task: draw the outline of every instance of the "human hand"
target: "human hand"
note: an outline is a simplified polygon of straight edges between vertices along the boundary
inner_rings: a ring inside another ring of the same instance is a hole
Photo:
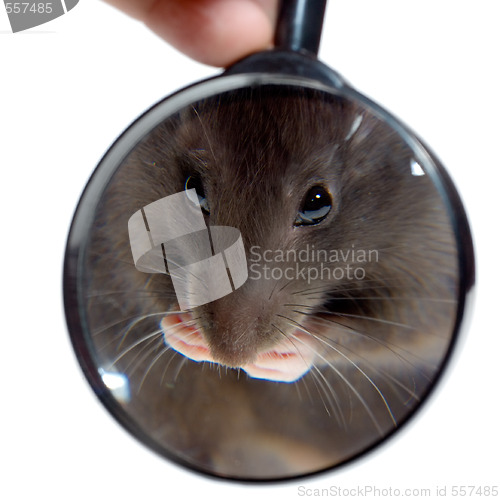
[[[195,60],[213,66],[224,67],[247,55],[271,47],[278,5],[278,0],[104,0],[107,2],[143,22],[156,33],[173,46]]]

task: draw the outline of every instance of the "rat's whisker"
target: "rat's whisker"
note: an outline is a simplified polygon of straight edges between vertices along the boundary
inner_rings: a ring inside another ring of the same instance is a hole
[[[324,364],[330,367],[352,391],[356,396],[365,409],[381,436],[383,432],[375,416],[366,401],[356,388],[352,384],[329,360],[317,352],[316,351],[316,356],[322,360]],[[354,362],[338,350],[334,348],[338,354],[343,357],[359,371],[362,373],[378,393],[385,405],[395,427],[397,425],[391,410],[385,398],[378,388],[374,383],[369,376],[364,373]],[[314,335],[307,329],[292,319],[284,316],[278,315],[292,324],[298,329],[314,337]],[[301,339],[296,339],[302,344],[306,345]],[[316,339],[322,341],[322,339],[318,338]]]
[[[119,356],[114,359],[110,366],[114,366],[125,356],[130,352],[143,343],[147,341],[152,342],[163,335],[161,328],[160,330],[153,331],[153,332],[143,337],[137,341],[132,344],[120,353]]]

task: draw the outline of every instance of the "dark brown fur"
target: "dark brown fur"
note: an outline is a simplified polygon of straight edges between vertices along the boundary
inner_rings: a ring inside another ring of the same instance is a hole
[[[410,169],[413,153],[394,132],[367,111],[345,100],[319,92],[251,89],[199,103],[171,118],[148,135],[116,172],[97,211],[94,230],[87,251],[87,315],[97,355],[103,367],[125,373],[129,379],[133,401],[125,406],[139,427],[182,461],[213,473],[246,478],[276,477],[312,472],[346,460],[382,438],[404,421],[428,390],[446,352],[452,334],[455,292],[456,252],[446,209],[428,176],[413,176]],[[363,281],[324,282],[251,280],[228,296],[195,309],[197,322],[220,365],[193,362],[166,348],[159,325],[163,313],[177,307],[169,276],[144,274],[134,268],[126,226],[131,214],[152,202],[183,190],[187,176],[200,175],[211,208],[207,224],[238,227],[250,260],[249,249],[255,246],[272,250],[311,249],[378,249],[379,261],[363,264],[366,276]],[[244,372],[229,368],[241,366],[288,334],[297,323],[319,336],[317,366],[297,382],[290,384],[251,379]],[[327,186],[333,197],[332,211],[322,223],[311,226],[294,226],[294,220],[307,190],[318,183]],[[356,116],[363,116],[358,130],[349,137]]]

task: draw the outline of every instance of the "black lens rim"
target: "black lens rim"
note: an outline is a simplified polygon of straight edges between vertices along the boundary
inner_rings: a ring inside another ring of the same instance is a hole
[[[328,78],[276,72],[261,72],[258,66],[247,73],[244,64],[241,69],[231,70],[221,77],[216,77],[194,84],[164,99],[152,107],[127,128],[106,153],[94,171],[83,192],[75,212],[67,241],[63,273],[63,294],[66,319],[69,335],[79,363],[92,388],[102,403],[118,422],[142,443],[162,456],[188,469],[212,478],[222,478],[247,483],[270,483],[302,478],[332,470],[365,456],[396,433],[418,414],[438,385],[455,349],[460,330],[468,320],[475,281],[475,263],[472,237],[465,210],[451,179],[439,160],[415,134],[391,114],[343,82],[333,71]],[[168,117],[191,103],[225,92],[251,86],[284,85],[310,88],[336,94],[361,103],[396,131],[414,151],[416,157],[439,191],[449,214],[456,240],[458,253],[458,300],[455,322],[451,341],[441,367],[420,403],[398,427],[364,450],[340,463],[324,469],[291,477],[261,478],[252,479],[225,476],[192,464],[155,442],[127,413],[115,399],[103,382],[95,362],[96,357],[88,337],[83,298],[79,286],[87,239],[92,227],[93,216],[100,199],[113,175],[125,158],[148,133]]]

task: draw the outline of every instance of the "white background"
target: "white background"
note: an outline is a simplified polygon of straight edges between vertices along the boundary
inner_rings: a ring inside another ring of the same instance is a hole
[[[379,488],[447,488],[450,499],[452,485],[499,485],[499,374],[500,332],[498,316],[499,138],[499,96],[500,7],[496,0],[457,1],[421,0],[417,2],[358,0],[332,0],[328,9],[320,57],[360,89],[409,124],[437,152],[454,179],[468,209],[476,243],[478,267],[478,286],[472,319],[443,382],[421,415],[392,441],[362,460],[339,470],[304,481],[273,485],[244,485],[211,480],[180,469],[153,454],[125,432],[99,403],[84,379],[70,345],[63,316],[61,282],[65,239],[75,205],[90,173],[111,142],[139,114],[171,91],[219,71],[189,61],[133,20],[100,2],[82,0],[72,11],[57,20],[24,33],[11,34],[5,10],[0,7],[0,277],[2,313],[0,351],[0,498],[94,499],[181,498],[297,498],[300,484],[308,488],[375,486]]]

